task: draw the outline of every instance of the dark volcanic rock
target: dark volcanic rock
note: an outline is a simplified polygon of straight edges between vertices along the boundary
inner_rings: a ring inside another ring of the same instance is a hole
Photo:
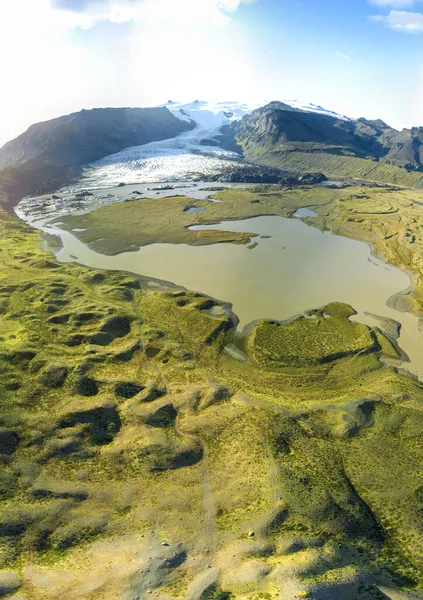
[[[241,164],[237,167],[235,162],[233,166],[226,169],[215,175],[208,176],[209,181],[222,181],[226,182],[276,184],[289,186],[302,185],[313,185],[326,181],[326,177],[321,173],[304,173],[284,171],[278,168],[268,167],[256,164]]]

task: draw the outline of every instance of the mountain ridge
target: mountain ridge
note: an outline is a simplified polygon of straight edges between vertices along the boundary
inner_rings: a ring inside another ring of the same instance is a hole
[[[238,153],[248,162],[296,174],[322,173],[327,179],[344,180],[349,178],[410,187],[423,187],[423,127],[415,127],[398,131],[380,119],[350,119],[318,106],[274,101],[257,108],[238,102],[209,102],[196,100],[188,104],[170,102],[155,108],[101,108],[82,111],[33,125],[25,132],[0,148],[0,168],[11,167],[17,170],[27,162],[34,173],[38,167],[47,174],[50,167],[62,167],[72,171],[132,147],[140,147],[152,142],[170,140],[195,132],[201,145]]]
[[[99,108],[81,111],[32,125],[23,133],[0,148],[0,168],[31,160],[36,160],[45,164],[70,167],[83,165],[119,151],[125,148],[175,136],[194,127],[194,124],[178,119],[166,107],[156,107],[152,108]]]
[[[363,118],[348,121],[331,116],[303,111],[287,110],[277,102],[272,102],[265,106],[253,111],[234,126],[236,142],[241,146],[247,157],[259,153],[266,149],[285,151],[299,150],[303,152],[311,152],[324,149],[327,153],[381,161],[412,171],[423,171],[423,127],[415,127],[398,131],[380,120],[370,120]]]

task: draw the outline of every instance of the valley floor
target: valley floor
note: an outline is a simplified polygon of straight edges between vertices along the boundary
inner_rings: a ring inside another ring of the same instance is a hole
[[[423,581],[423,437],[423,384],[382,363],[381,358],[397,354],[388,334],[351,321],[352,308],[339,302],[316,308],[313,319],[298,318],[287,325],[266,321],[256,323],[246,339],[234,335],[234,317],[224,304],[193,292],[149,288],[142,279],[123,273],[58,263],[39,249],[38,233],[4,212],[0,220],[0,415],[0,593],[16,600],[149,598],[202,600],[397,599],[422,597]],[[65,222],[68,229],[88,229],[77,237],[110,255],[151,240],[194,243],[247,242],[226,232],[191,232],[186,225],[265,214],[291,215],[298,207],[310,206],[317,214],[313,225],[372,243],[376,253],[386,261],[411,271],[416,279],[413,292],[397,300],[398,305],[421,314],[423,257],[421,193],[415,190],[306,188],[297,190],[220,191],[208,214],[183,212],[181,199],[155,200],[155,217],[149,221],[149,200],[112,205]],[[246,361],[234,359],[233,346],[244,353]],[[143,221],[143,233],[133,224]]]

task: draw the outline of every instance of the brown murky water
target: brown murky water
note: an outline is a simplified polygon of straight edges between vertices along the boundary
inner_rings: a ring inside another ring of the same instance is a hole
[[[241,245],[224,244],[196,247],[186,245],[154,244],[132,253],[123,253],[117,256],[105,256],[91,250],[69,233],[49,230],[59,234],[65,247],[57,253],[57,258],[64,262],[75,261],[97,268],[120,269],[171,282],[231,303],[240,320],[240,328],[258,318],[286,319],[312,308],[317,308],[331,301],[341,301],[351,304],[358,312],[356,319],[372,326],[379,323],[363,313],[368,312],[399,321],[402,326],[399,344],[411,359],[403,367],[423,379],[423,339],[418,328],[418,318],[410,313],[402,313],[387,306],[387,299],[409,287],[411,282],[408,274],[373,257],[367,244],[320,231],[303,223],[300,219],[287,219],[280,217],[264,216],[246,220],[219,223],[219,229],[234,231],[246,231],[272,237],[255,239],[258,245],[253,250]],[[197,227],[201,229],[215,229],[216,225]]]

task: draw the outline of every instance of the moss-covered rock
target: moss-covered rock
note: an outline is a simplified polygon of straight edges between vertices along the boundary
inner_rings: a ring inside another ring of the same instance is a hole
[[[133,397],[143,390],[145,387],[135,382],[122,382],[117,384],[115,388],[115,393],[118,398],[128,399]]]
[[[129,334],[131,327],[130,321],[128,317],[120,315],[116,315],[107,320],[102,327],[102,332],[109,334],[113,338],[118,338],[123,337]]]
[[[50,542],[54,548],[62,551],[92,538],[106,529],[108,523],[109,517],[107,513],[97,515],[77,517],[73,518],[71,523],[57,528],[50,537]]]
[[[118,432],[121,426],[121,422],[116,404],[107,400],[104,401],[100,400],[99,402],[86,408],[76,409],[71,411],[60,419],[59,426],[62,428],[71,428],[77,425],[83,426],[84,430],[88,432],[92,443],[97,444],[109,443]]]

